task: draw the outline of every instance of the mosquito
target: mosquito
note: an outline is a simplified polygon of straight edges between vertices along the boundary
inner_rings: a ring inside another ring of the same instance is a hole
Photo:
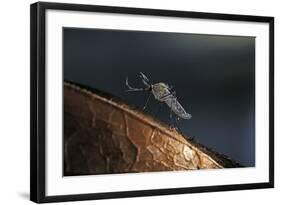
[[[143,110],[145,110],[147,106],[151,96],[152,95],[154,96],[155,100],[159,101],[161,106],[163,102],[164,103],[170,108],[170,120],[174,119],[173,118],[172,114],[173,112],[176,116],[176,126],[178,121],[181,119],[186,119],[188,120],[192,118],[192,115],[186,112],[182,105],[178,102],[175,91],[172,91],[172,87],[165,83],[161,82],[153,84],[154,83],[150,83],[149,79],[141,72],[140,72],[139,76],[141,80],[145,87],[143,88],[135,88],[129,85],[128,81],[128,77],[126,77],[126,87],[129,89],[125,91],[128,92],[148,91],[149,95],[146,100]],[[161,108],[160,106],[159,109]]]

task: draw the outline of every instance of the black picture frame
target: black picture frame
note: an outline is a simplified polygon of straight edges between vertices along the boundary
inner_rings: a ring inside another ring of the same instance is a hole
[[[164,10],[160,10],[139,8],[131,8],[89,5],[73,4],[55,3],[39,2],[31,5],[30,10],[30,65],[31,69],[30,88],[30,143],[30,199],[35,202],[39,203],[68,201],[106,199],[113,198],[133,197],[190,193],[222,191],[268,188],[274,188],[274,18],[272,17],[210,13]],[[236,185],[232,184],[227,185],[184,188],[178,188],[164,189],[117,192],[97,193],[51,196],[46,196],[45,162],[45,151],[46,141],[45,137],[46,129],[45,125],[46,107],[46,84],[45,75],[46,71],[45,64],[45,42],[46,32],[45,28],[46,22],[46,10],[50,9],[75,11],[99,12],[106,13],[115,13],[159,16],[163,16],[187,18],[210,19],[236,21],[261,22],[269,24],[269,75],[270,88],[269,93],[269,182],[259,183],[240,184]]]

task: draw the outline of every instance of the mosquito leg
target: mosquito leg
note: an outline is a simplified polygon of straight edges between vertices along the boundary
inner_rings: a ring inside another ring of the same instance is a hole
[[[170,116],[169,114],[170,120],[170,128],[171,130],[174,126],[174,122],[172,112],[172,108],[170,111]]]
[[[159,114],[162,107],[162,103],[160,103],[157,111],[154,116],[156,119],[158,115]]]
[[[172,125],[172,120],[173,116],[172,115],[172,106],[174,105],[171,105],[170,112],[170,122]]]
[[[176,125],[176,129],[181,133],[183,133],[181,129],[180,128],[180,127],[178,123],[180,119],[179,117],[176,117],[175,121]],[[176,91],[174,91],[173,94],[174,95],[176,100],[177,100],[176,93]]]
[[[143,107],[143,110],[145,110],[148,104],[149,100],[151,96],[151,92],[150,92],[148,97],[147,98]]]
[[[179,117],[175,116],[176,117],[172,118],[172,108],[174,103],[172,103],[177,101],[176,92],[175,91],[171,94],[174,96],[174,100],[172,100],[170,114],[170,119],[171,117],[173,121],[173,125],[175,129],[181,132],[182,132],[179,127],[178,123],[179,119]]]
[[[178,129],[176,128],[175,117],[173,117],[172,107],[173,105],[173,101],[172,101],[170,109],[170,120],[171,128],[173,128]]]
[[[175,119],[177,130],[181,133],[183,133],[181,129],[180,128],[179,124],[178,123],[180,119],[178,117]]]

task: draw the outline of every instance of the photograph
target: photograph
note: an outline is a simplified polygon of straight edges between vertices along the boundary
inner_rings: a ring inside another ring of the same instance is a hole
[[[233,14],[221,11],[211,13],[198,10],[193,11],[150,8],[81,4],[38,2],[30,5],[30,200],[38,203],[74,201],[196,193],[274,188],[274,17],[246,14]]]
[[[63,99],[63,176],[68,176],[135,173],[170,171],[187,171],[252,167],[256,167],[255,128],[255,64],[256,40],[255,36],[222,35],[191,33],[107,29],[68,27],[63,27],[62,35]]]

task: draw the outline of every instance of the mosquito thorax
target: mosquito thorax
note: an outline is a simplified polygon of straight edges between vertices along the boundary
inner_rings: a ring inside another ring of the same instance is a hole
[[[168,89],[167,90],[168,86],[164,83],[160,82],[160,83],[153,84],[152,87],[152,92],[155,98],[160,101],[162,100],[163,96],[168,95],[170,93]]]
[[[153,89],[155,89],[159,91],[161,91],[169,88],[170,87],[166,84],[162,82],[158,83],[157,83],[153,85]]]

